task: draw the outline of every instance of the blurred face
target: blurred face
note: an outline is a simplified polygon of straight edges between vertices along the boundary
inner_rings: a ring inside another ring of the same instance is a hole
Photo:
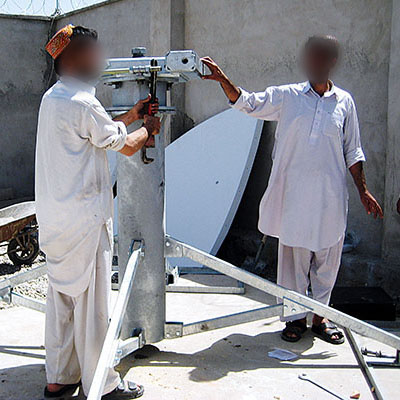
[[[328,80],[331,73],[337,62],[337,58],[333,56],[329,48],[327,48],[324,44],[316,43],[312,43],[305,48],[303,52],[302,59],[303,68],[307,77],[310,82],[315,83],[324,83]]]
[[[62,69],[65,73],[85,81],[90,81],[98,78],[104,66],[104,59],[102,49],[97,41],[90,39],[86,39],[83,41],[78,41],[75,43],[71,43],[71,47],[66,49],[65,54],[63,54]]]

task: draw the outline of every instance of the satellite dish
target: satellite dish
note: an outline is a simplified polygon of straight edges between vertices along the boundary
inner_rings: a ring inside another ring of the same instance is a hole
[[[263,122],[248,116],[234,109],[229,109],[214,116],[196,126],[171,144],[166,149],[165,161],[166,191],[166,232],[173,237],[213,255],[217,253],[228,232],[239,205],[249,177],[257,150],[262,129]],[[191,267],[200,265],[188,259],[168,258],[169,266]]]

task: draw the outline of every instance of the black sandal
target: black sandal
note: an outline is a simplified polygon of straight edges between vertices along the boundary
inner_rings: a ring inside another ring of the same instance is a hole
[[[296,320],[294,321],[290,321],[286,322],[286,326],[285,328],[281,333],[281,338],[286,341],[289,342],[295,342],[299,341],[302,337],[303,334],[307,331],[307,327],[306,323],[305,323],[300,320]]]
[[[322,323],[317,326],[315,325],[312,326],[312,332],[313,332],[323,340],[329,343],[338,345],[339,344],[343,344],[345,340],[343,332],[339,331],[337,327],[333,323],[329,322],[325,323]],[[337,339],[333,339],[333,335],[338,337]]]
[[[44,397],[47,398],[57,398],[62,396],[66,394],[67,393],[71,392],[71,394],[79,387],[80,383],[81,382],[74,384],[67,384],[62,387],[62,388],[55,392],[48,391],[47,384],[44,390]]]
[[[133,382],[125,380],[121,380],[120,384],[111,392],[107,394],[102,396],[102,400],[113,400],[134,399],[138,398],[142,396],[144,392],[144,387]]]

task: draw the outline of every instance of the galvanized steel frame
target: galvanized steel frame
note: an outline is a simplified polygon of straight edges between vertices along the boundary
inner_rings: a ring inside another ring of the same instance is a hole
[[[112,313],[111,319],[103,345],[94,376],[87,399],[90,400],[97,400],[102,398],[105,383],[109,370],[119,363],[121,359],[144,345],[144,339],[142,333],[122,341],[119,340],[123,319],[137,270],[144,256],[144,247],[143,242],[139,240],[135,240],[132,244],[132,251],[126,267],[124,276],[120,286],[118,297]]]
[[[314,300],[310,298],[278,285],[244,270],[193,247],[170,237],[166,236],[165,243],[165,257],[187,257],[199,263],[207,266],[223,274],[231,277],[248,285],[279,298],[283,299],[282,311],[281,315],[286,316],[300,314],[306,311],[315,313],[357,333],[369,337],[386,344],[400,351],[400,338],[392,334],[365,322],[357,319]]]

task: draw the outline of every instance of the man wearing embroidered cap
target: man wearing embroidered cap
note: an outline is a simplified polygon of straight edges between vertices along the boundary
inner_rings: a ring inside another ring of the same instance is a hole
[[[46,309],[46,326],[45,337],[47,385],[45,389],[45,398],[59,397],[76,388],[81,381],[85,396],[89,391],[108,326],[113,235],[112,230],[112,190],[106,154],[106,150],[112,150],[130,156],[137,152],[151,136],[157,134],[160,128],[160,119],[144,114],[145,104],[151,99],[141,100],[128,112],[112,120],[95,96],[95,89],[92,83],[99,75],[103,62],[96,31],[80,26],[68,25],[55,34],[46,47],[54,62],[55,71],[61,77],[43,96],[40,108],[37,133],[35,189],[37,217],[40,228],[40,244],[47,257],[49,284]],[[105,385],[103,399],[128,399],[140,397],[143,393],[143,387],[132,382],[122,381],[115,369],[110,369]],[[139,119],[144,119],[143,127],[131,133],[127,134],[127,126]],[[158,103],[154,103],[152,111],[157,112]]]

